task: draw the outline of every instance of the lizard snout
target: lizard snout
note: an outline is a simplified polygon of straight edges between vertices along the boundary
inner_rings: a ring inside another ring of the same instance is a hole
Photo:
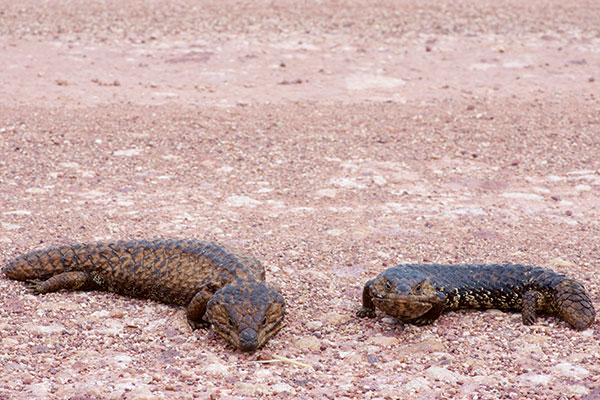
[[[248,328],[240,333],[239,338],[239,346],[241,350],[246,351],[255,351],[257,348],[259,343],[258,339],[258,335],[256,331],[250,328]]]

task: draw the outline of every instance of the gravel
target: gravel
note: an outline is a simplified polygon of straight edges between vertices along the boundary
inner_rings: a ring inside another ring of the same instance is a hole
[[[154,1],[45,2],[29,0],[0,4],[0,130],[0,266],[25,251],[85,241],[162,237],[189,237],[212,240],[250,251],[263,261],[270,281],[281,288],[288,304],[287,325],[262,349],[251,356],[234,350],[209,330],[190,331],[183,309],[99,292],[32,295],[22,283],[0,278],[0,399],[298,398],[435,399],[597,399],[600,392],[599,323],[580,333],[555,318],[540,318],[534,326],[522,326],[520,315],[493,310],[446,313],[430,327],[404,326],[388,316],[366,321],[355,317],[365,282],[386,268],[404,262],[515,262],[549,267],[581,280],[600,310],[600,284],[597,277],[600,225],[600,121],[597,70],[600,63],[600,10],[596,1],[563,4],[557,1],[390,2],[377,6],[366,0],[340,2],[254,2]]]

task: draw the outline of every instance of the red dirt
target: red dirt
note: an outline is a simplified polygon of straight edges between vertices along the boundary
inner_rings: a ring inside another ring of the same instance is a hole
[[[600,250],[600,7],[597,2],[517,1],[440,2],[372,1],[243,2],[173,1],[27,1],[0,4],[0,265],[29,250],[67,243],[130,238],[191,237],[217,241],[251,251],[265,263],[270,281],[280,286],[288,303],[287,326],[259,352],[249,357],[229,347],[209,330],[190,332],[182,309],[100,293],[60,293],[33,297],[21,283],[0,279],[0,398],[234,398],[499,399],[596,399],[600,390],[599,323],[580,333],[555,319],[541,318],[534,327],[523,326],[518,315],[493,311],[449,313],[429,327],[404,326],[389,318],[355,319],[363,283],[386,268],[402,262],[516,262],[553,268],[581,280],[600,309],[600,283],[597,276]],[[283,356],[311,367],[278,361],[272,356]]]

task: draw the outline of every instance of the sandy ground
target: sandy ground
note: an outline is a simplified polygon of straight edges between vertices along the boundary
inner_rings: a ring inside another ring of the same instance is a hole
[[[600,103],[600,4],[595,2],[481,0],[472,4],[450,1],[322,1],[225,1],[218,7],[207,1],[82,1],[0,0],[0,265],[29,250],[84,241],[162,237],[189,237],[216,241],[251,251],[266,264],[268,280],[281,288],[289,307],[286,327],[255,355],[238,353],[209,330],[191,332],[182,309],[103,293],[58,293],[35,297],[20,283],[0,278],[0,399],[300,398],[431,399],[600,399],[600,325],[578,333],[556,318],[541,318],[533,327],[522,326],[520,315],[495,311],[452,312],[427,327],[405,326],[388,317],[366,320],[356,319],[363,283],[386,268],[402,262],[472,263],[515,262],[549,267],[581,280],[600,310]]]

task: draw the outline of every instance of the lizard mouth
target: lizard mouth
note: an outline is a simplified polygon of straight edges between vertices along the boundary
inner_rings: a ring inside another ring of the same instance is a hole
[[[247,328],[239,332],[236,329],[229,325],[224,325],[216,321],[212,321],[213,330],[220,336],[235,347],[245,352],[253,352],[260,348],[284,326],[284,315],[282,314],[277,320],[270,324],[259,329]]]
[[[392,297],[373,297],[373,301],[378,308],[386,313],[399,319],[405,321],[420,317],[425,314],[433,308],[433,299],[401,296],[396,296]]]

